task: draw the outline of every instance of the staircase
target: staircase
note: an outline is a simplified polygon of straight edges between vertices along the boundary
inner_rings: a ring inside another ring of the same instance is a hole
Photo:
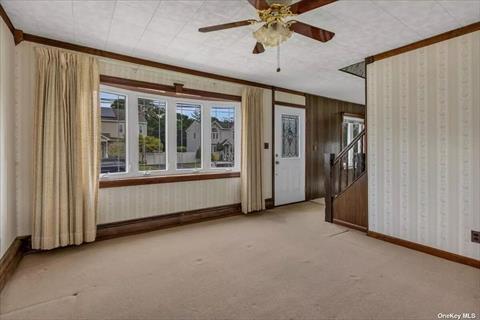
[[[367,190],[366,155],[366,139],[365,130],[362,130],[338,155],[332,154],[326,154],[325,165],[325,202],[326,206],[325,221],[332,222],[367,232],[368,221]]]

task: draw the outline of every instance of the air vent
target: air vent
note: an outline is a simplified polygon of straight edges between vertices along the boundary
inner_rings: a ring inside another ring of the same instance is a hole
[[[348,66],[340,69],[338,70],[345,72],[359,77],[365,79],[366,75],[365,66],[365,62],[363,61]]]

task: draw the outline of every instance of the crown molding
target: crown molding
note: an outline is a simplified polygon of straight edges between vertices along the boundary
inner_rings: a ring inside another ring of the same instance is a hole
[[[15,30],[16,30],[13,24],[7,14],[2,5],[0,3],[0,16],[6,24],[9,29],[14,37],[15,37]]]
[[[380,53],[366,58],[365,60],[366,64],[368,64],[407,52],[431,45],[440,42],[445,41],[457,37],[470,33],[475,32],[480,30],[480,21],[452,30],[448,31],[444,33],[440,34],[397,48]]]

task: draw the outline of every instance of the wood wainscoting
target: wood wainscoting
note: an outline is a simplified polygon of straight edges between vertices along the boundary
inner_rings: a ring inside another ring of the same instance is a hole
[[[368,194],[367,181],[368,179],[365,171],[353,184],[336,197],[333,200],[332,207],[333,205],[333,222],[342,225],[363,231],[367,231],[368,223]]]

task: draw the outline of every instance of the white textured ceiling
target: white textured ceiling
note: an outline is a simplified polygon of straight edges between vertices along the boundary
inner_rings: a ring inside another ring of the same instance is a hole
[[[478,21],[480,17],[480,1],[456,0],[364,1],[360,0],[340,1],[301,15],[298,20],[335,32],[336,36],[326,44],[296,34],[281,47],[282,72],[276,73],[276,49],[269,49],[261,55],[251,54],[255,41],[250,33],[255,29],[250,26],[204,34],[197,32],[199,27],[257,17],[254,9],[246,0],[136,1],[112,0],[108,1],[62,0],[0,0],[16,28],[32,34],[171,64],[278,86],[359,103],[364,103],[364,80],[337,70],[343,67],[361,61],[366,57]]]

